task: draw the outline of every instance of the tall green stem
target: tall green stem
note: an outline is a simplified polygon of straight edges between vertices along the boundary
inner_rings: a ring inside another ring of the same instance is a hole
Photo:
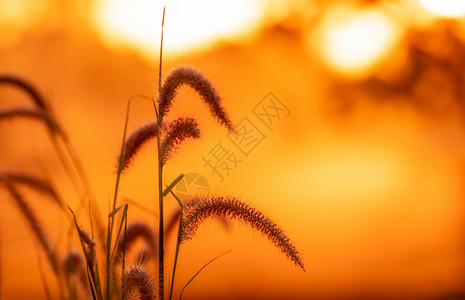
[[[164,299],[164,230],[163,209],[163,197],[162,174],[162,159],[160,153],[160,139],[157,139],[158,157],[158,167],[159,201],[159,299]],[[157,127],[158,135],[160,131],[160,123]]]
[[[164,226],[163,215],[164,217],[163,208],[163,196],[162,173],[162,161],[160,145],[161,129],[163,122],[161,114],[157,114],[157,145],[158,167],[158,178],[159,200],[159,256],[159,299],[162,300],[164,299]],[[160,93],[161,85],[162,63],[163,37],[163,29],[164,25],[165,11],[166,7],[164,7],[163,12],[161,34],[160,52],[159,71],[158,94]],[[156,110],[156,104],[155,107]]]

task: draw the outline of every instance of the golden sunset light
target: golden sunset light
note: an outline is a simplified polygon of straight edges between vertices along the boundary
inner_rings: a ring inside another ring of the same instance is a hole
[[[114,300],[119,299],[251,299],[255,300],[352,299],[465,299],[465,254],[465,2],[460,0],[331,0],[325,1],[267,0],[92,0],[72,1],[50,0],[0,0],[0,299]]]
[[[461,0],[419,0],[422,5],[429,11],[437,15],[448,17],[462,17],[465,13],[465,1]]]
[[[232,2],[223,2],[211,0],[192,1],[182,0],[167,1],[163,3],[162,1],[140,0],[135,1],[127,0],[104,0],[98,2],[95,9],[95,21],[97,29],[108,43],[124,43],[134,45],[152,57],[156,55],[160,39],[160,28],[163,6],[166,5],[168,13],[165,24],[165,36],[164,45],[167,52],[174,53],[180,52],[184,53],[193,49],[207,47],[219,40],[227,40],[239,35],[244,35],[248,34],[258,27],[263,16],[263,3],[256,1],[240,0]]]
[[[328,12],[321,26],[319,34],[320,41],[310,41],[316,43],[319,52],[322,57],[330,67],[344,74],[353,75],[365,73],[387,54],[395,45],[399,38],[399,29],[391,18],[380,10],[372,9],[356,10],[355,8],[341,7],[337,7]]]

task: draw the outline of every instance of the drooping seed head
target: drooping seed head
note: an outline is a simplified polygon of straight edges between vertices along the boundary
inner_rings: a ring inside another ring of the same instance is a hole
[[[78,252],[71,250],[66,255],[63,260],[63,265],[65,272],[66,273],[73,274],[77,274],[81,271],[80,270],[84,268],[84,262],[82,257]]]
[[[124,145],[123,156],[121,164],[121,171],[127,169],[137,153],[142,147],[146,143],[153,138],[157,137],[157,127],[156,123],[150,123],[141,127],[130,135],[126,140]]]
[[[184,215],[182,225],[182,233],[181,242],[186,242],[194,237],[200,224],[209,218],[217,216],[227,216],[232,219],[236,219],[245,223],[264,235],[282,252],[296,264],[304,270],[304,265],[299,253],[282,229],[260,211],[234,198],[217,197],[202,199],[194,199],[187,202],[184,207]]]
[[[158,251],[156,251],[154,252],[152,248],[146,247],[138,252],[135,258],[134,263],[137,265],[145,265],[149,260],[156,259],[158,255]]]
[[[94,273],[95,267],[97,265],[96,250],[96,242],[88,232],[79,227],[78,228],[78,232],[82,243],[84,244],[85,248],[85,253],[88,266],[92,273],[93,271]]]
[[[79,281],[83,288],[88,288],[88,282],[86,268],[85,263],[81,254],[76,251],[70,250],[66,255],[63,260],[63,266],[65,274],[74,275],[79,279]]]
[[[0,183],[8,192],[29,225],[34,235],[38,241],[40,245],[44,251],[51,266],[56,275],[62,271],[59,268],[59,262],[54,248],[50,242],[48,237],[42,226],[37,218],[35,213],[26,201],[23,196],[12,184],[3,178],[0,177]]]
[[[161,143],[160,148],[162,160],[162,165],[166,164],[172,153],[182,142],[188,138],[200,138],[200,131],[195,120],[191,118],[179,118],[175,120],[167,123],[164,127],[164,137]]]
[[[158,253],[157,240],[156,234],[153,231],[151,227],[147,224],[143,222],[133,222],[127,226],[126,235],[125,241],[122,236],[120,238],[118,242],[118,253],[122,254],[124,249],[124,244],[126,247],[125,251],[128,252],[138,238],[142,238],[150,250],[151,248],[151,253],[154,255]],[[122,255],[117,255],[117,263],[118,263]]]
[[[0,178],[8,182],[13,185],[23,185],[33,189],[48,196],[52,199],[55,204],[64,209],[64,203],[50,183],[34,175],[25,173],[13,172],[0,172]]]
[[[38,107],[43,110],[47,110],[47,106],[45,101],[43,97],[34,86],[25,80],[14,75],[6,74],[0,74],[0,84],[8,84],[18,88],[22,90],[28,94],[31,98],[37,107]]]
[[[18,107],[14,107],[12,108],[0,109],[0,120],[6,120],[16,118],[26,118],[38,120],[44,123],[52,134],[58,133],[65,137],[64,132],[61,128],[56,120],[48,111],[41,109],[36,108]]]
[[[159,99],[159,114],[162,118],[167,115],[173,104],[174,99],[177,95],[178,90],[182,85],[187,85],[194,89],[201,97],[202,99],[208,106],[212,115],[223,125],[232,131],[234,127],[227,114],[221,104],[221,99],[209,80],[200,72],[190,67],[178,67],[169,74],[166,79],[160,90]]]

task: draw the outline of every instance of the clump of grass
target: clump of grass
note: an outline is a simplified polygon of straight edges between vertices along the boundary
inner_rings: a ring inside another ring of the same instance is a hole
[[[0,183],[7,191],[22,213],[47,256],[49,262],[57,277],[61,298],[76,299],[76,293],[69,279],[74,276],[78,278],[82,287],[87,289],[84,296],[100,300],[109,300],[115,296],[126,300],[135,297],[142,299],[155,299],[154,283],[150,275],[142,266],[151,259],[158,258],[158,299],[164,299],[165,285],[165,239],[174,229],[178,229],[169,298],[172,298],[177,262],[181,245],[195,236],[200,225],[210,218],[239,220],[267,237],[272,244],[304,271],[303,259],[294,245],[280,227],[260,211],[234,197],[214,197],[190,200],[183,204],[172,189],[183,178],[182,174],[169,184],[164,186],[163,171],[173,154],[187,139],[200,139],[200,130],[195,119],[182,117],[166,122],[180,88],[184,86],[190,86],[208,107],[212,116],[230,132],[234,132],[234,126],[222,103],[221,98],[211,82],[199,71],[191,67],[179,67],[173,70],[161,85],[161,58],[163,39],[163,25],[160,51],[160,72],[158,98],[156,102],[152,97],[155,113],[155,120],[141,127],[126,138],[130,103],[128,104],[122,144],[118,161],[113,204],[107,216],[107,226],[105,227],[99,217],[94,219],[96,203],[82,168],[66,136],[43,97],[29,84],[23,80],[12,76],[0,76],[0,83],[6,83],[20,88],[30,95],[35,107],[19,107],[0,110],[0,120],[21,117],[33,118],[42,121],[48,128],[59,157],[79,195],[84,195],[87,200],[90,222],[90,232],[85,231],[78,223],[78,214],[71,210],[85,260],[75,252],[68,252],[64,261],[59,261],[57,251],[50,243],[35,214],[18,190],[18,186],[27,186],[49,196],[59,207],[64,208],[64,203],[50,184],[33,176],[17,173],[0,172]],[[128,169],[143,146],[151,139],[157,140],[158,206],[159,210],[158,233],[145,223],[141,222],[128,223],[128,204],[117,206],[119,182],[123,173]],[[135,265],[126,270],[126,254],[140,237],[144,240],[146,247],[140,251]],[[173,195],[180,207],[170,216],[165,226],[164,219],[164,200],[169,194]],[[102,274],[106,279],[104,283],[100,281],[98,249],[106,254],[106,265]],[[188,285],[208,264],[217,259],[220,255],[203,266],[184,287]],[[61,279],[63,271],[67,280],[66,291]],[[94,237],[93,219],[97,222],[97,233]],[[115,232],[116,216],[122,216]],[[117,273],[121,262],[120,283]],[[79,208],[86,206],[82,200]]]
[[[262,213],[235,198],[216,197],[207,199],[197,199],[187,202],[184,208],[180,200],[174,195],[171,189],[178,178],[166,189],[162,188],[163,169],[174,151],[188,138],[200,138],[200,132],[196,120],[189,118],[179,118],[170,122],[163,122],[169,111],[177,94],[177,89],[184,84],[191,86],[210,108],[212,115],[230,131],[234,131],[231,121],[221,103],[219,95],[208,80],[200,72],[188,67],[183,67],[176,69],[169,75],[160,89],[156,114],[156,121],[143,126],[128,137],[123,143],[119,166],[121,172],[126,169],[130,162],[135,156],[143,143],[152,138],[157,138],[159,198],[159,229],[158,233],[159,239],[158,247],[159,251],[158,257],[159,277],[158,281],[159,287],[159,298],[164,299],[164,234],[176,227],[176,222],[179,222],[178,234],[171,286],[172,291],[177,260],[179,253],[180,244],[193,238],[199,225],[210,217],[222,219],[228,218],[237,219],[252,227],[267,237],[274,245],[304,271],[304,266],[301,256],[282,229]],[[164,223],[163,200],[170,191],[177,200],[181,209],[173,214],[165,227]],[[170,292],[170,300],[173,293]]]
[[[72,145],[64,129],[61,127],[54,114],[44,97],[33,84],[24,79],[14,75],[6,74],[0,74],[0,85],[8,85],[17,88],[28,95],[33,105],[34,106],[19,106],[0,109],[0,120],[10,120],[18,118],[34,119],[40,121],[45,124],[50,134],[51,140],[59,159],[63,166],[80,200],[80,205],[79,210],[92,206],[93,210],[98,212],[98,208],[89,182],[82,166],[81,162]],[[103,224],[99,217],[99,213],[88,216],[91,218],[91,223],[95,223],[97,231],[101,240],[104,241]]]
[[[16,173],[0,172],[0,183],[10,196],[29,225],[30,228],[45,253],[50,264],[56,275],[60,274],[59,261],[55,248],[50,242],[48,236],[42,226],[34,211],[27,202],[24,197],[19,191],[17,187],[18,182],[29,186],[41,192],[45,192],[53,197],[53,199],[58,199],[57,194],[49,184],[31,175]],[[57,202],[60,206],[61,202]]]
[[[19,212],[22,214],[31,231],[45,254],[54,274],[58,284],[61,298],[64,298],[62,271],[57,251],[50,241],[48,236],[36,214],[17,187],[18,181],[22,184],[26,184],[40,192],[46,192],[54,198],[56,198],[56,194],[52,188],[44,181],[38,179],[30,175],[20,174],[16,173],[12,174],[5,172],[0,173],[0,184],[6,191],[17,207]]]

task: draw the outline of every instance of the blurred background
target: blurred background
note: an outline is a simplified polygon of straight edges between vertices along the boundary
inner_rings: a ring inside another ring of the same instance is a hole
[[[203,139],[190,142],[174,155],[164,174],[167,184],[182,172],[202,179],[201,187],[208,186],[210,195],[234,195],[266,213],[284,229],[303,256],[306,272],[301,271],[260,234],[236,222],[227,230],[213,221],[200,227],[197,238],[182,245],[174,295],[207,261],[229,249],[233,251],[208,266],[184,292],[185,299],[460,299],[465,297],[465,187],[465,0],[307,0],[163,1],[135,0],[0,0],[0,73],[15,74],[33,83],[46,97],[82,160],[104,219],[113,198],[116,164],[123,132],[127,100],[137,94],[152,96],[157,94],[159,48],[163,5],[166,9],[162,78],[178,65],[193,65],[212,81],[233,121],[256,128],[255,144],[242,152],[226,130],[218,125],[197,95],[187,88],[182,90],[173,108],[172,116],[189,116],[198,120]],[[56,288],[43,254],[7,193],[0,191],[0,235],[2,291],[4,299],[47,299],[39,271],[42,267],[53,293]],[[33,173],[50,179],[71,208],[77,208],[79,201],[55,153],[45,128],[35,121],[1,121],[0,126],[0,169]],[[156,222],[157,177],[154,142],[145,148],[122,178],[119,203],[130,200],[129,221]],[[68,216],[45,201],[31,201],[46,229],[63,254],[67,250]],[[130,109],[129,132],[155,119],[151,101],[134,100]],[[204,162],[219,143],[236,155],[238,162],[216,173]],[[4,85],[0,87],[0,108],[29,104],[26,94]],[[167,265],[172,265],[174,246],[172,239],[167,244]],[[171,197],[166,203],[167,214],[177,206]],[[185,182],[192,194],[200,184]],[[89,229],[88,221],[83,214],[79,223]],[[81,249],[76,239],[70,248]]]

